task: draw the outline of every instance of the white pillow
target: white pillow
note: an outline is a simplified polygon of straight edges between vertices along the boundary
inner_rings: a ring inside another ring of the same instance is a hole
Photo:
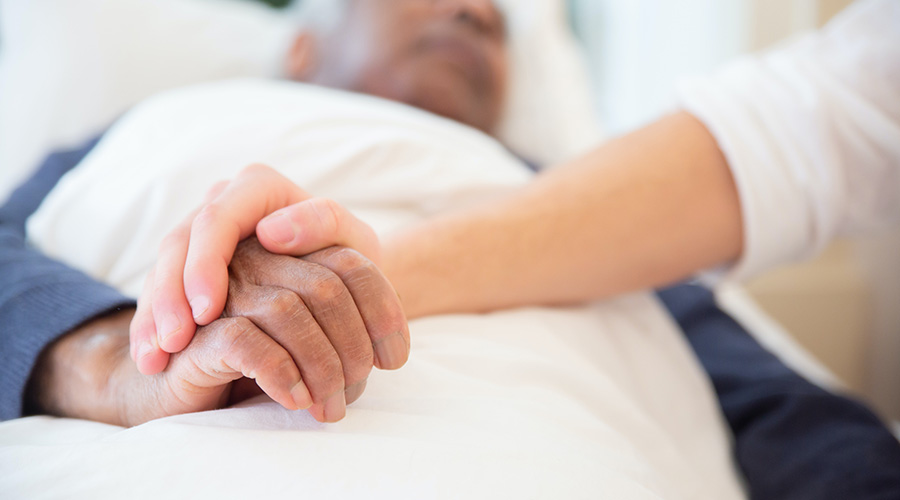
[[[551,166],[584,152],[602,142],[603,134],[593,104],[590,81],[585,59],[567,23],[566,1],[560,0],[494,0],[507,16],[510,38],[511,74],[510,90],[505,115],[498,131],[499,138],[517,153],[543,166]]]
[[[192,83],[241,76],[274,76],[294,29],[283,18],[270,10],[247,2],[223,0],[0,0],[0,31],[3,35],[2,59],[0,63],[0,191],[0,198],[29,172],[49,151],[81,142],[101,131],[131,106],[156,92]]]
[[[243,76],[278,77],[283,56],[296,30],[296,19],[258,4],[236,0],[0,0],[0,31],[3,35],[0,64],[0,200],[52,150],[80,143],[105,128],[122,113],[153,93],[192,83]],[[508,110],[499,136],[518,153],[542,165],[555,163],[593,145],[600,137],[591,104],[586,71],[565,22],[564,3],[560,0],[499,0],[509,18],[513,79]]]

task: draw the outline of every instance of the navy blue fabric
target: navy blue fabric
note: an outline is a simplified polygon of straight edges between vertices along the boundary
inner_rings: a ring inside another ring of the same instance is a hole
[[[33,176],[15,190],[0,210],[0,221],[4,228],[14,229],[24,234],[26,221],[29,216],[34,213],[47,195],[64,175],[76,165],[94,148],[101,138],[99,136],[76,148],[60,151],[49,155]]]
[[[26,243],[24,231],[26,218],[36,210],[40,203],[63,175],[77,164],[94,146],[98,140],[93,140],[80,148],[51,155],[32,178],[15,191],[0,209],[0,356],[4,360],[0,365],[0,421],[22,416],[25,406],[25,388],[34,366],[44,348],[61,336],[94,318],[125,307],[133,307],[134,301],[125,297],[115,290],[77,271],[46,257]]]
[[[774,355],[759,345],[747,331],[718,307],[711,292],[699,285],[678,285],[658,292],[659,297],[681,328],[712,382],[735,441],[734,456],[746,479],[752,499],[767,500],[900,500],[900,444],[872,412],[856,400],[831,393],[811,383],[791,370]]]

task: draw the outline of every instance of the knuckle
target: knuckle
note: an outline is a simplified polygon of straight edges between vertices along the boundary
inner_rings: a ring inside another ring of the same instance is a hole
[[[332,253],[330,258],[336,271],[341,272],[346,272],[364,274],[369,274],[378,271],[373,263],[359,252],[354,249],[347,247],[337,247]]]
[[[279,379],[285,377],[290,377],[298,371],[293,360],[285,350],[275,348],[275,344],[266,341],[266,336],[260,332],[250,320],[245,317],[219,319],[216,323],[220,324],[219,334],[214,343],[216,347],[217,358],[221,359],[222,369],[242,370],[248,377],[253,378],[263,377],[269,379]]]
[[[329,234],[337,234],[342,220],[342,208],[338,203],[331,199],[325,198],[316,198],[312,200],[312,206],[316,214],[323,229]]]
[[[397,301],[385,299],[374,309],[375,313],[370,315],[366,318],[366,324],[368,332],[371,338],[376,339],[380,339],[398,332],[403,332],[408,331],[407,320],[401,306]]]
[[[217,320],[212,324],[216,326],[215,340],[217,344],[224,346],[223,352],[228,353],[233,353],[254,340],[256,330],[249,319],[242,317],[233,317]]]
[[[349,297],[349,292],[341,279],[336,275],[330,272],[325,272],[316,278],[316,282],[314,286],[314,291],[316,300],[327,303],[341,304],[341,300]]]
[[[150,288],[154,303],[163,302],[169,302],[170,295],[174,293],[173,288],[177,286],[182,282],[183,276],[182,272],[174,269],[161,267],[157,272],[151,288]]]
[[[195,217],[192,225],[192,229],[204,229],[214,224],[220,217],[222,209],[217,203],[209,203],[200,210]]]
[[[279,378],[288,377],[292,372],[296,371],[296,366],[292,358],[286,354],[277,353],[279,354],[273,354],[257,361],[259,365],[255,367],[253,371],[260,376],[264,376],[270,378]]]
[[[347,358],[347,366],[344,366],[345,375],[347,384],[351,385],[367,378],[374,364],[374,353],[367,336],[364,343],[352,346],[345,354]]]
[[[154,306],[154,309],[158,315],[160,309],[164,309],[171,306],[166,302],[170,295],[170,290],[164,283],[162,280],[157,280],[154,285],[151,291],[150,298]]]
[[[323,387],[335,390],[343,387],[344,378],[343,377],[343,368],[339,359],[336,355],[333,350],[323,348],[316,351],[310,355],[313,363],[312,369],[318,374],[316,378]]]
[[[145,314],[141,315],[136,314],[129,327],[129,337],[131,342],[133,342],[147,338],[148,338],[155,333],[152,318]]]
[[[350,270],[344,273],[344,280],[346,284],[355,287],[359,294],[369,300],[373,297],[380,297],[385,306],[389,306],[390,302],[394,300],[395,293],[391,285],[382,275],[374,264],[369,263]]]
[[[176,248],[184,242],[189,236],[189,228],[184,224],[180,224],[164,237],[159,246],[160,253],[171,248]]]
[[[307,311],[305,305],[297,294],[291,291],[284,289],[279,289],[271,294],[266,303],[267,314],[274,316],[281,317],[296,318]]]

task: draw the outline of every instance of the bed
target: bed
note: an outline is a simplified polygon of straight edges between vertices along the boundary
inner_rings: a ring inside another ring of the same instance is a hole
[[[684,340],[651,294],[639,293],[598,304],[561,309],[529,308],[488,314],[433,317],[413,322],[411,360],[402,371],[373,373],[367,392],[339,424],[321,425],[303,412],[288,412],[263,396],[225,410],[164,418],[129,429],[75,420],[35,417],[0,423],[0,495],[6,498],[150,498],[162,496],[236,498],[291,494],[339,498],[744,498],[740,478],[730,459],[729,436],[708,383]],[[0,58],[0,138],[6,191],[48,150],[85,140],[127,111],[78,170],[65,178],[29,224],[30,236],[43,250],[135,294],[163,233],[198,202],[178,185],[198,191],[254,160],[277,165],[308,190],[340,200],[382,233],[440,211],[528,182],[528,173],[506,149],[484,135],[419,111],[366,97],[272,80],[296,19],[251,4],[209,0],[48,0],[2,3],[3,52]],[[602,141],[601,129],[592,115],[587,84],[560,2],[509,0],[514,82],[501,137],[511,148],[540,164],[553,164]],[[839,383],[752,304],[739,288],[724,287],[719,302],[789,364],[819,383],[829,386]],[[86,200],[101,200],[132,209],[112,212]],[[379,123],[375,137],[361,128],[364,123]],[[245,129],[235,130],[234,116],[240,116]],[[280,135],[287,129],[314,133]],[[60,64],[25,64],[36,59]]]

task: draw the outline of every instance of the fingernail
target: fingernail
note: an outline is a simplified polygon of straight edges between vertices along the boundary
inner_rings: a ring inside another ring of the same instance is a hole
[[[265,220],[264,231],[267,236],[274,241],[281,244],[287,244],[295,240],[298,233],[297,228],[291,220],[287,216],[278,214]]]
[[[402,333],[398,332],[380,340],[373,344],[374,351],[378,362],[378,368],[385,369],[399,368],[407,358],[409,353],[409,347]]]
[[[204,295],[201,295],[196,297],[190,301],[190,306],[192,310],[192,314],[195,319],[197,319],[204,313],[208,310],[210,303],[209,298]]]
[[[168,313],[161,322],[158,331],[158,338],[161,345],[167,339],[181,329],[181,322],[177,315],[173,313]]]
[[[345,400],[347,404],[350,404],[357,400],[363,393],[366,387],[367,379],[366,379],[353,385],[345,389]]]
[[[307,388],[301,380],[291,388],[290,392],[295,403],[299,409],[304,410],[309,408],[312,404],[312,398]]]
[[[344,391],[339,391],[326,401],[324,407],[324,418],[326,422],[336,422],[342,419],[346,413],[346,403]]]

